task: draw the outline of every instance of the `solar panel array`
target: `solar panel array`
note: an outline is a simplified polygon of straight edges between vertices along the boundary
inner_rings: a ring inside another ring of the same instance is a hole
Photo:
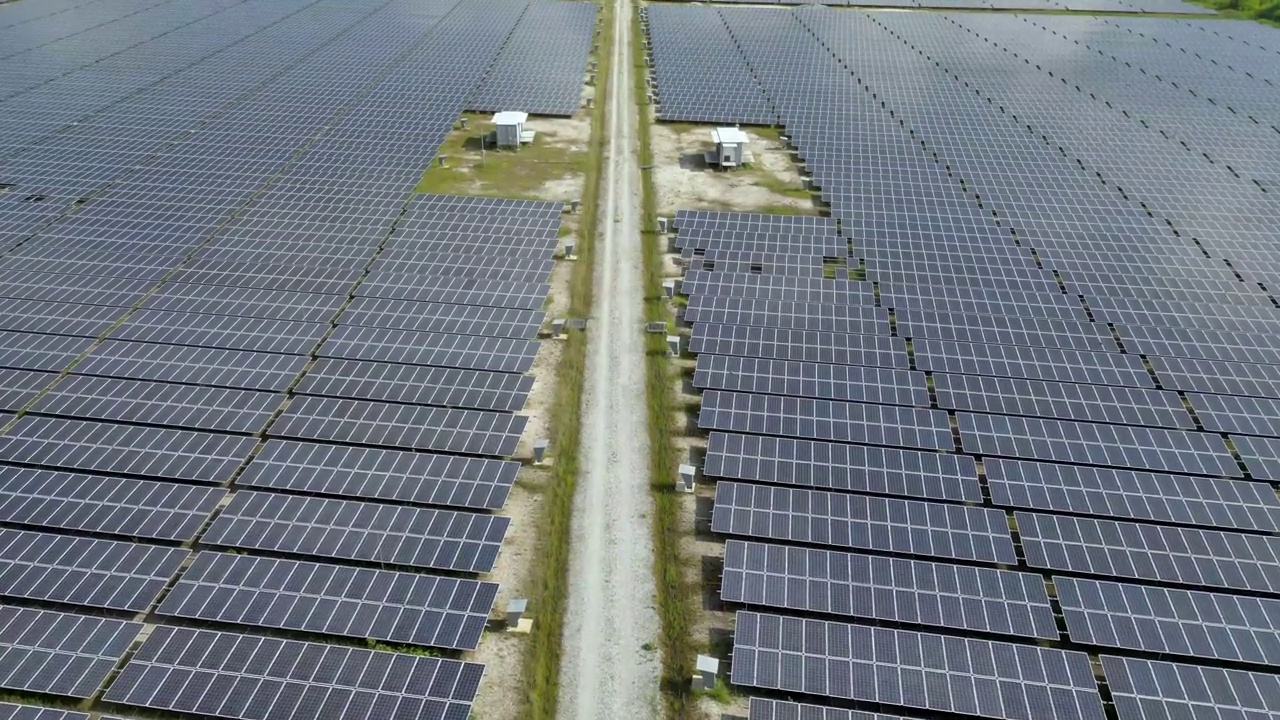
[[[467,716],[483,669],[479,664],[364,649],[368,640],[460,652],[477,648],[498,587],[474,577],[492,570],[510,519],[500,514],[520,464],[510,460],[519,439],[560,227],[560,203],[412,193],[464,107],[485,93],[512,109],[572,114],[578,107],[595,27],[595,4],[543,0],[294,0],[268,1],[54,0],[0,6],[0,454],[0,597],[0,687],[70,700],[105,693],[111,710],[128,715],[126,706],[214,717],[453,718]],[[0,716],[47,720],[4,704]],[[159,618],[141,636],[135,617]]]
[[[780,9],[662,4],[644,10],[662,119],[779,125],[830,213],[826,218],[684,210],[674,217],[674,247],[688,265],[680,284],[707,447],[701,473],[715,483],[710,528],[726,540],[719,595],[737,613],[729,678],[752,698],[751,720],[838,720],[952,716],[1039,720],[1104,717],[1104,698],[1119,719],[1280,717],[1280,495],[1280,303],[1272,293],[1280,276],[1280,207],[1274,199],[1277,91],[1270,77],[1276,34],[1203,21],[983,13],[872,13],[824,8]],[[756,261],[772,252],[804,259],[784,266]]]

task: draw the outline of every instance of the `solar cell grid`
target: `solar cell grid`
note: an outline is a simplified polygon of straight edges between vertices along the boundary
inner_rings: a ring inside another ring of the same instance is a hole
[[[225,494],[223,489],[23,468],[0,466],[0,520],[15,524],[169,540],[187,540],[193,537]]]
[[[684,322],[769,327],[851,334],[889,335],[888,313],[884,309],[851,305],[833,305],[714,296],[695,296],[681,312]]]
[[[788,438],[711,432],[702,471],[708,476],[837,490],[861,491],[924,498],[978,501],[981,497],[975,462],[967,456],[848,444],[818,442]]]
[[[1280,398],[1280,381],[1276,378],[1280,370],[1277,366],[1252,363],[1179,358],[1159,356],[1147,357],[1162,386],[1167,389],[1191,392],[1236,395],[1257,398]]]
[[[1052,720],[1065,717],[1099,720],[1105,716],[1088,658],[1084,653],[1023,645],[740,611],[736,617],[731,680],[739,685],[931,710],[1009,719]]]
[[[534,382],[531,376],[468,370],[369,362],[322,359],[307,372],[297,389],[298,393],[357,399],[369,399],[393,402],[512,412],[522,409]]]
[[[109,328],[122,316],[124,311],[120,308],[102,306],[5,298],[0,300],[0,330],[18,332],[39,332],[51,334],[90,337],[99,336]]]
[[[58,377],[57,373],[22,370],[0,370],[0,410],[15,411],[23,408]]]
[[[1275,665],[1280,657],[1280,600],[1112,582],[1059,576],[1053,580],[1070,635],[1074,641],[1101,646],[1269,665]]]
[[[429,285],[424,285],[420,276],[381,273],[372,275],[356,288],[355,295],[429,302],[449,302],[467,305],[477,305],[534,310],[542,308],[545,300],[551,291],[548,283],[521,283],[463,278],[435,277]]]
[[[895,327],[900,337],[971,343],[975,345],[1014,345],[1100,352],[1120,352],[1106,325],[1048,318],[1019,318],[1009,315],[981,315],[969,313],[943,313],[931,310],[915,310],[909,308],[895,311]]]
[[[924,374],[902,370],[783,361],[703,354],[698,357],[693,383],[696,388],[835,400],[926,407],[931,403]]]
[[[768,359],[801,361],[834,364],[874,366],[906,369],[909,365],[905,341],[900,338],[872,335],[854,335],[744,326],[696,323],[689,341],[689,351],[696,354],[702,353]]]
[[[982,344],[931,339],[916,339],[912,345],[917,370],[975,375],[1018,378],[1142,388],[1154,388],[1154,383],[1138,355],[1060,350],[1048,353],[1038,348],[999,344]]]
[[[419,567],[482,573],[491,571],[510,518],[498,516],[333,499],[280,495],[271,493],[242,491],[237,493],[201,539],[207,545],[246,548]]]
[[[241,433],[255,433],[262,429],[282,400],[275,393],[121,379],[106,379],[74,374],[64,379],[43,395],[32,407],[32,412],[44,414]]]
[[[242,351],[109,340],[96,347],[94,351],[75,366],[75,374],[222,387],[281,392],[289,387],[308,362],[308,357]]]
[[[936,373],[932,376],[940,408],[1039,417],[1175,428],[1194,429],[1195,425],[1178,395],[1170,392],[1112,386],[1049,382],[1033,380]]]
[[[1263,437],[1237,436],[1231,436],[1232,445],[1243,461],[1246,468],[1254,479],[1263,480],[1275,480],[1280,479],[1280,439]]]
[[[98,422],[25,416],[6,434],[0,437],[0,461],[13,463],[214,483],[226,482],[255,444],[254,438],[175,429],[128,426]]]
[[[750,697],[749,720],[908,720],[902,716],[872,713],[779,700],[755,697]]]
[[[47,335],[28,333],[0,331],[0,367],[22,369],[56,371],[65,367],[95,342],[90,338]]]
[[[411,331],[528,339],[534,338],[545,316],[544,312],[502,308],[418,302],[374,297],[357,297],[343,313],[338,321],[345,325],[392,328]]]
[[[794,610],[1051,639],[1059,636],[1043,580],[1037,575],[921,561],[731,540],[726,543],[720,597],[726,601]]]
[[[22,691],[47,693],[86,699],[96,693],[143,627],[142,623],[43,610],[0,605],[0,646],[4,651],[0,658],[0,687]]]
[[[320,348],[318,354],[324,357],[461,368],[502,372],[524,373],[531,370],[538,346],[536,341],[416,332],[393,329],[350,326],[339,326]]]
[[[495,584],[461,579],[286,560],[201,552],[158,609],[159,614],[266,627],[271,627],[455,649],[474,650],[478,644],[499,586]]]
[[[307,322],[327,322],[334,316],[345,300],[342,296],[260,289],[184,283],[168,283],[148,299],[144,306],[151,309],[183,313],[187,312]]]
[[[712,296],[794,302],[815,303],[846,306],[872,306],[875,300],[871,283],[843,279],[796,277],[715,271],[688,270],[679,284],[679,292],[691,297]]]
[[[114,277],[91,277],[76,275],[9,271],[0,273],[0,295],[11,298],[127,307],[131,305],[154,285],[154,281]]]
[[[1145,579],[1172,583],[1273,593],[1280,592],[1280,538],[1276,537],[1085,518],[1018,512],[1015,517],[1029,566],[1113,577]]]
[[[1153,428],[966,413],[956,413],[964,451],[980,454],[1074,463],[1156,470],[1217,476],[1239,477],[1243,474],[1220,436],[1205,433]]]
[[[316,440],[330,440],[370,445],[507,457],[513,455],[528,418],[521,416],[492,412],[407,405],[371,401],[302,396],[294,398],[268,431],[274,436]]]
[[[1217,720],[1240,717],[1274,717],[1279,710],[1276,699],[1280,694],[1280,676],[1268,673],[1257,673],[1103,655],[1101,661],[1115,703],[1118,717],[1122,720],[1159,720],[1183,717],[1210,718]]]
[[[1265,484],[1224,479],[1012,460],[1001,458],[986,458],[983,465],[993,502],[998,505],[1202,526],[1267,531],[1280,530],[1280,501],[1271,487]]]
[[[718,482],[711,529],[718,533],[859,549],[872,549],[918,555],[1011,564],[1017,562],[1005,515],[999,511],[977,507],[737,483]]]
[[[709,390],[703,393],[698,425],[703,429],[786,436],[810,439],[944,450],[954,450],[949,418],[945,412],[925,409],[769,395],[761,395]]]
[[[483,671],[480,664],[341,646],[159,625],[103,696],[106,702],[228,718],[247,718],[251,708],[271,707],[272,717],[290,720],[319,717],[339,717],[361,720],[396,716],[440,718],[467,717]]]
[[[141,310],[112,332],[113,339],[204,347],[279,353],[307,354],[327,332],[330,327],[326,324],[262,319],[248,324],[241,317],[193,313],[179,313],[155,310]]]
[[[187,550],[149,545],[4,529],[0,529],[0,595],[112,609],[140,611],[148,607],[188,555]]]
[[[321,494],[487,509],[501,509],[519,468],[518,462],[449,455],[278,440],[269,440],[237,480],[239,484]]]
[[[1188,393],[1187,397],[1205,429],[1210,431],[1259,435],[1280,439],[1280,400],[1275,399],[1242,397],[1223,395]]]
[[[0,720],[89,720],[90,716],[86,713],[61,709],[11,703],[0,703]]]

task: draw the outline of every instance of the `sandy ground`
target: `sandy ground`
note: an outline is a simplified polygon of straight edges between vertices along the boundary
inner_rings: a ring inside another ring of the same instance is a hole
[[[653,176],[659,216],[671,216],[679,209],[698,209],[760,211],[781,206],[803,213],[817,212],[812,201],[777,191],[781,189],[803,190],[800,173],[788,149],[780,141],[748,128],[743,129],[752,139],[749,147],[756,158],[752,167],[725,172],[707,168],[701,154],[712,147],[709,134],[711,126],[653,123],[651,142],[654,160]]]
[[[569,597],[565,625],[559,717],[565,720],[608,720],[660,717],[659,658],[649,649],[658,643],[658,625],[654,594],[645,400],[645,346],[643,332],[642,248],[640,235],[639,172],[635,151],[636,117],[630,101],[630,0],[620,0],[615,19],[613,73],[610,83],[610,128],[605,200],[596,270],[597,300],[589,342],[584,394],[580,475],[574,509]]]

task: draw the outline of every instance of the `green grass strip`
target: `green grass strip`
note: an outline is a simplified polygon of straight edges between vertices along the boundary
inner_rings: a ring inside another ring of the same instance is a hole
[[[570,331],[556,369],[557,383],[551,410],[555,462],[544,487],[542,512],[538,520],[539,545],[532,563],[531,598],[533,625],[523,658],[524,692],[519,717],[531,720],[555,720],[557,710],[564,616],[567,608],[573,504],[577,478],[583,384],[585,375],[587,340],[585,333]],[[597,56],[597,88],[591,123],[591,135],[581,209],[582,220],[570,282],[569,317],[588,317],[592,310],[594,253],[599,223],[599,192],[604,159],[606,92],[611,61],[613,2],[606,0],[600,10],[602,28]]]
[[[646,333],[647,414],[650,446],[651,493],[655,505],[653,515],[654,570],[662,656],[662,685],[666,717],[672,720],[683,720],[696,715],[695,699],[690,690],[695,650],[692,637],[697,587],[687,576],[689,565],[681,547],[684,518],[682,496],[673,489],[678,460],[672,437],[672,419],[678,407],[674,396],[672,363],[668,360],[665,336]],[[650,171],[642,171],[642,239],[644,254],[645,321],[665,321],[674,328],[674,320],[663,289],[663,240],[657,232],[655,194]],[[650,143],[651,113],[643,104],[646,98],[643,35],[637,12],[632,19],[634,82],[635,103],[640,104],[638,141],[639,162],[642,168],[654,164]]]

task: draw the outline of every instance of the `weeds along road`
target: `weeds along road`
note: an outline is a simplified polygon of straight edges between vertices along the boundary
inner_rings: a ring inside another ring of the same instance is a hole
[[[562,720],[622,720],[660,717],[658,637],[659,623],[655,607],[652,550],[643,317],[643,252],[641,238],[641,183],[637,157],[637,122],[631,61],[631,0],[615,0],[611,70],[608,85],[608,144],[595,271],[595,305],[591,319],[583,406],[580,475],[574,501],[573,535],[558,714]]]

